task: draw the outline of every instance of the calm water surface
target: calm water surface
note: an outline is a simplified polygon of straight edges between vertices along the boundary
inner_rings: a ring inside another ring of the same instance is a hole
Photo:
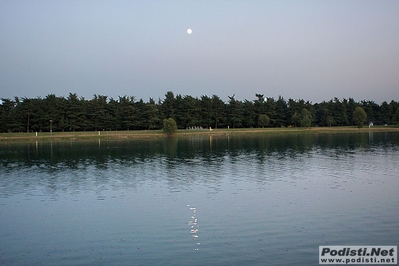
[[[162,140],[69,142],[0,143],[0,265],[318,265],[318,245],[399,245],[399,133],[368,133],[361,134],[263,136],[243,137],[197,137]]]

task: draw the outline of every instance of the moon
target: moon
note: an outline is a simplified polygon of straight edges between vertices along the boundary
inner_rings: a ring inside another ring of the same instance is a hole
[[[188,28],[187,31],[188,34],[191,34],[192,33],[192,29],[190,28]]]

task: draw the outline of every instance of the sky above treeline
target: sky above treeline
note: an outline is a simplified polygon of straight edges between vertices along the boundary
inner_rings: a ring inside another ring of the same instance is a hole
[[[276,1],[226,0],[136,1],[78,0],[58,1],[2,0],[0,4],[0,98],[29,97],[44,97],[49,94],[66,97],[71,93],[90,99],[96,94],[117,98],[125,95],[147,100],[151,97],[156,100],[164,98],[166,91],[195,97],[217,95],[224,100],[233,95],[240,100],[254,100],[256,93],[275,98],[281,97],[308,100],[315,103],[336,98],[353,98],[358,101],[371,100],[380,103],[384,101],[399,100],[399,0],[375,0]],[[189,35],[187,29],[193,29]]]

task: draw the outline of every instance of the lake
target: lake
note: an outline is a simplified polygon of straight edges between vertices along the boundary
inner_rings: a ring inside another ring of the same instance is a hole
[[[0,265],[318,265],[318,249],[320,245],[399,245],[399,132],[386,133],[251,135],[246,137],[232,136],[207,136],[146,140],[109,140],[57,142],[0,143]]]

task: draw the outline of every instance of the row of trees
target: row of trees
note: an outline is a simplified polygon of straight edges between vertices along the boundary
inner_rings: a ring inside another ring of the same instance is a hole
[[[197,98],[186,95],[175,95],[169,91],[163,100],[154,101],[151,97],[147,103],[141,99],[136,101],[135,97],[122,96],[116,99],[101,95],[95,95],[90,101],[71,92],[67,98],[51,94],[45,97],[29,98],[2,99],[0,107],[0,132],[65,131],[103,130],[114,130],[161,129],[165,118],[173,118],[180,129],[196,127],[211,128],[234,128],[298,126],[340,126],[357,125],[353,115],[356,107],[361,107],[367,115],[367,122],[371,121],[375,124],[399,124],[399,103],[393,100],[389,103],[385,102],[379,105],[372,101],[365,101],[357,102],[352,98],[340,100],[336,98],[329,101],[314,104],[308,101],[290,99],[286,100],[281,97],[277,99],[266,97],[262,94],[256,94],[256,99],[251,101],[247,100],[241,101],[230,95],[226,103],[216,95]]]

